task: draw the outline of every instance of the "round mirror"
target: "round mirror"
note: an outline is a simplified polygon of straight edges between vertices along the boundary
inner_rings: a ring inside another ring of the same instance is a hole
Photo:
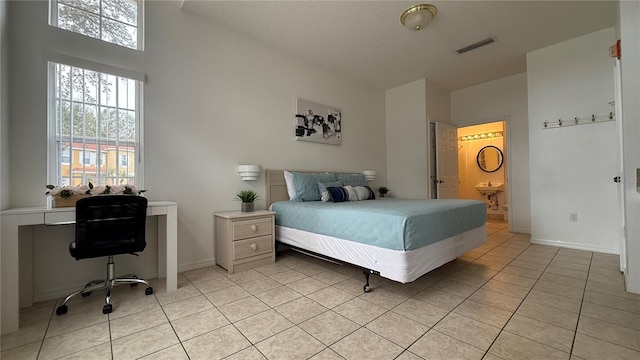
[[[494,172],[501,168],[503,161],[503,153],[498,147],[491,145],[483,147],[478,153],[477,158],[477,164],[483,171],[488,172]]]

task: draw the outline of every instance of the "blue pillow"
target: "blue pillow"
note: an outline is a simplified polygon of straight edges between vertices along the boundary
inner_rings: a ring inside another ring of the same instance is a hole
[[[318,182],[324,183],[336,181],[335,174],[331,173],[293,173],[294,186],[296,191],[296,201],[321,201],[321,196],[318,187]]]
[[[336,179],[342,181],[343,185],[358,186],[366,186],[367,184],[366,178],[364,174],[362,173],[336,173]]]
[[[333,202],[342,202],[349,201],[348,192],[342,187],[328,187],[327,189],[331,196]]]
[[[334,182],[324,183],[318,182],[318,187],[321,197],[321,201],[324,202],[330,202],[331,200],[331,195],[326,188],[331,187],[339,187],[343,186],[342,181],[336,181]]]

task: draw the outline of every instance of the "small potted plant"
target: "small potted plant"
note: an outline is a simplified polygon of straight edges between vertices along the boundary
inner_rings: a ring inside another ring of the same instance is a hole
[[[260,197],[255,191],[251,190],[242,190],[236,194],[236,197],[242,201],[241,206],[241,212],[254,212],[254,201]]]
[[[378,188],[378,190],[380,197],[385,197],[386,194],[391,191],[387,187],[383,186],[382,186]]]

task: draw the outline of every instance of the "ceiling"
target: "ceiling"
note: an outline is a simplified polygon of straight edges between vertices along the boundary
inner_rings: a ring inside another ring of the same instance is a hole
[[[526,53],[538,49],[615,25],[618,1],[431,1],[438,9],[437,15],[428,26],[419,31],[410,31],[401,25],[399,20],[401,13],[419,1],[217,1],[185,0],[183,10],[229,27],[287,53],[378,89],[384,90],[424,78],[448,90],[455,90],[526,71]],[[495,37],[496,43],[459,55],[454,51],[490,36]],[[608,49],[595,49],[592,51],[608,51]]]

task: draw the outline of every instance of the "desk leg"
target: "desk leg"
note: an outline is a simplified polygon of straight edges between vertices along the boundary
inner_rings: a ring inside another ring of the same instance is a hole
[[[1,289],[2,298],[1,305],[1,333],[4,334],[18,330],[19,326],[19,295],[20,291],[19,276],[19,250],[18,246],[19,232],[19,228],[18,224],[11,223],[10,219],[3,219],[2,223],[1,260],[1,280],[2,278]]]
[[[177,289],[177,206],[167,206],[167,214],[158,217],[158,277],[166,276],[166,287],[168,292],[173,291]]]

